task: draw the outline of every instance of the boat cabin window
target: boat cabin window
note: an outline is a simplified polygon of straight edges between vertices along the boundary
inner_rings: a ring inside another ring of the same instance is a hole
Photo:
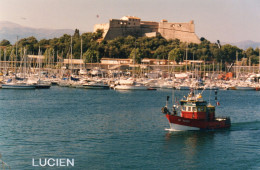
[[[191,111],[191,107],[188,107],[188,111]]]
[[[197,108],[196,107],[192,107],[193,110],[191,111],[196,112],[197,110]]]
[[[202,106],[197,108],[198,110],[198,112],[202,112],[206,111],[205,107]]]

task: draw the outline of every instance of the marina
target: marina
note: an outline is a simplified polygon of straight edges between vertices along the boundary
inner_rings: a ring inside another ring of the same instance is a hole
[[[245,91],[252,90],[254,91],[259,90],[260,75],[257,69],[252,70],[242,71],[244,67],[233,67],[232,73],[218,70],[209,71],[211,70],[206,71],[198,68],[202,66],[200,64],[195,66],[189,65],[162,65],[158,66],[154,65],[147,65],[145,70],[140,70],[142,65],[137,64],[132,69],[129,65],[130,70],[126,69],[116,70],[118,72],[111,73],[111,69],[105,69],[111,67],[108,63],[98,67],[95,67],[91,64],[86,64],[90,66],[78,69],[78,66],[71,66],[67,68],[66,64],[59,69],[54,69],[46,67],[41,69],[28,66],[18,72],[19,68],[3,67],[3,65],[10,65],[10,62],[0,63],[0,86],[4,89],[14,88],[27,89],[47,89],[54,85],[58,85],[62,87],[70,87],[92,89],[104,89],[127,90],[146,90],[152,88],[187,90],[193,89],[200,90],[240,90]],[[191,69],[190,70],[180,72],[176,72],[174,69],[170,70],[165,69],[171,67],[173,68],[187,66]],[[113,66],[122,67],[119,65],[111,65]],[[209,65],[203,67],[211,67]],[[21,62],[20,67],[23,65]],[[192,69],[196,67],[198,69]]]
[[[220,169],[254,169],[259,168],[258,134],[260,129],[259,104],[260,75],[258,66],[243,66],[237,61],[231,64],[226,63],[223,67],[220,63],[186,60],[180,63],[176,63],[169,60],[154,59],[149,63],[144,63],[149,59],[143,59],[143,63],[136,64],[130,59],[115,59],[117,61],[130,62],[125,64],[83,63],[82,59],[75,61],[70,53],[70,59],[64,59],[57,62],[44,63],[41,55],[28,56],[24,48],[23,59],[14,65],[14,61],[0,61],[0,105],[1,109],[0,114],[3,118],[0,122],[2,126],[0,134],[2,160],[4,160],[4,165],[13,169],[34,169],[34,166],[53,166],[47,161],[56,160],[56,166],[63,166],[64,160],[74,160],[66,166],[72,165],[79,169],[143,169],[170,169],[174,167],[178,169]],[[172,95],[171,106],[167,96],[167,103],[163,108],[165,96]],[[106,62],[116,61],[106,57]],[[174,159],[165,163],[170,158]],[[222,155],[226,155],[224,161]],[[164,116],[159,112],[163,111]],[[165,117],[169,120],[165,122]]]
[[[194,1],[128,1],[116,1],[64,0],[60,1],[48,0],[41,1],[29,0],[24,1],[18,0],[0,0],[0,153],[0,169],[9,170],[59,169],[86,170],[223,170],[260,170],[260,55],[259,12],[259,4],[258,0],[246,1],[216,1],[206,2],[202,0]]]

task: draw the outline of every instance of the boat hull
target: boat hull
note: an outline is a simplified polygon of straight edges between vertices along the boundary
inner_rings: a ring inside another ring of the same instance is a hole
[[[109,86],[107,85],[108,86],[104,85],[84,85],[82,86],[86,89],[109,89]]]
[[[49,89],[51,86],[52,85],[34,85],[36,89]]]
[[[127,85],[118,85],[117,87],[116,85],[114,89],[117,90],[145,90],[149,89],[145,86],[141,86]]]
[[[209,121],[205,120],[191,119],[178,116],[177,116],[166,114],[167,119],[168,119],[170,124],[171,130],[181,131],[190,130],[213,130],[230,128],[231,125],[230,120],[229,118],[215,118],[215,120]]]
[[[236,86],[235,85],[235,90],[240,90],[247,91],[256,90],[256,88],[252,87]]]
[[[12,85],[6,84],[2,84],[2,89],[35,89],[35,86],[33,85],[21,85],[23,84],[19,85],[14,85],[16,84]]]
[[[190,87],[188,86],[180,86],[175,89],[179,90],[190,90]]]

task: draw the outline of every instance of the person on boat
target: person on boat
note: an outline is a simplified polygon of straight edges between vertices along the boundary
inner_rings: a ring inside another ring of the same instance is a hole
[[[176,107],[177,106],[173,105],[173,115],[176,116],[177,114]]]
[[[163,106],[161,110],[162,112],[162,113],[166,114],[170,114],[169,110],[168,109],[166,105],[164,108]]]

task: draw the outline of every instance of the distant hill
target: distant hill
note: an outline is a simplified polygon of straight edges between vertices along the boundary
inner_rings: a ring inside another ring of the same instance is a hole
[[[39,40],[44,39],[51,39],[55,37],[59,37],[63,35],[64,34],[73,34],[74,32],[74,30],[70,29],[40,29],[22,26],[18,24],[6,21],[0,21],[0,41],[4,40],[2,39],[6,39],[8,40],[13,44],[16,42],[17,38],[18,35],[19,39],[28,37],[33,36],[37,39]]]
[[[233,43],[224,43],[226,44],[230,44],[238,47],[245,50],[250,47],[255,48],[253,49],[260,47],[260,42],[256,42],[249,40],[245,41],[244,41]]]

